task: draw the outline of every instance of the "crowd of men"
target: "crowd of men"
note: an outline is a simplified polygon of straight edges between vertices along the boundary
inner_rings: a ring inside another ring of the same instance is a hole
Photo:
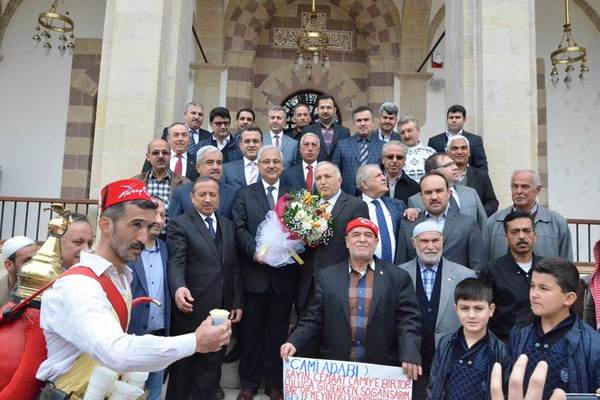
[[[138,257],[129,261],[134,296],[152,296],[165,306],[145,305],[133,310],[129,330],[130,334],[181,337],[196,331],[212,309],[228,309],[238,343],[228,355],[224,348],[211,353],[189,351],[168,368],[167,399],[224,399],[220,383],[222,363],[239,359],[240,400],[251,400],[263,386],[270,399],[283,399],[282,359],[294,355],[399,365],[414,380],[414,398],[457,398],[471,392],[436,395],[436,352],[443,338],[465,328],[462,340],[469,340],[458,302],[480,301],[495,305],[488,317],[490,334],[507,344],[511,329],[531,323],[530,286],[538,264],[545,258],[572,260],[572,242],[565,218],[540,204],[536,199],[542,188],[538,172],[526,169],[514,171],[510,182],[513,204],[499,211],[481,136],[464,131],[467,110],[458,104],[447,109],[447,130],[421,143],[419,122],[413,116],[400,116],[398,106],[385,102],[376,114],[364,105],[353,110],[351,131],[336,121],[337,104],[332,96],[321,95],[315,107],[317,121],[311,124],[311,107],[297,103],[292,115],[293,128],[285,131],[286,112],[281,106],[271,106],[263,117],[246,107],[233,114],[222,106],[209,111],[210,132],[202,129],[206,110],[198,101],[186,104],[182,120],[165,128],[161,138],[149,141],[142,172],[134,178],[144,183],[154,205],[155,216]],[[293,264],[278,268],[267,265],[256,247],[257,228],[282,195],[303,189],[319,194],[335,224],[330,243],[302,252],[303,265]],[[4,250],[11,289],[17,288],[17,270],[31,256],[32,242],[16,237],[5,243]],[[79,242],[68,243],[79,222],[74,222],[63,239],[65,268],[79,262],[78,251],[89,250],[92,235],[88,225]],[[165,370],[152,372],[147,383],[150,399],[160,399]],[[491,292],[476,283],[454,292],[463,279],[477,277]],[[265,122],[269,130],[264,132],[255,124]],[[456,383],[456,375],[442,378]],[[594,391],[600,383],[590,378]]]

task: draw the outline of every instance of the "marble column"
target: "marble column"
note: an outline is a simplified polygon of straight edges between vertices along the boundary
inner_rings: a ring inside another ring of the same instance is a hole
[[[427,82],[434,75],[430,73],[418,72],[398,71],[396,75],[399,81],[399,100],[398,104],[400,111],[400,117],[410,115],[416,117],[422,127],[427,121]]]

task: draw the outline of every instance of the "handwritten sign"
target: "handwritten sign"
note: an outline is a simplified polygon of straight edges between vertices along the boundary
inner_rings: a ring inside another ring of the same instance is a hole
[[[290,357],[289,362],[284,362],[283,378],[284,382],[284,400],[410,400],[412,393],[412,380],[405,376],[400,367],[396,367],[364,363],[294,357]]]

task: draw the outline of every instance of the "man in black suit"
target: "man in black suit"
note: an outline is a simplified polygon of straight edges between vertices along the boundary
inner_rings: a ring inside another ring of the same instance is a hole
[[[204,107],[200,102],[192,101],[185,105],[183,114],[184,118],[184,123],[188,129],[190,138],[188,149],[189,153],[195,154],[199,148],[200,141],[210,138],[211,136],[210,132],[201,128],[204,116]],[[163,128],[162,138],[167,141],[168,127]]]
[[[280,149],[273,145],[267,145],[259,151],[258,158],[260,175],[258,181],[239,190],[234,203],[233,214],[240,257],[241,273],[245,296],[245,309],[241,332],[241,353],[239,372],[242,390],[237,398],[243,400],[251,400],[264,380],[266,394],[272,399],[280,400],[283,396],[282,365],[279,356],[279,348],[286,338],[288,333],[293,298],[296,288],[298,266],[294,264],[278,268],[267,265],[256,248],[257,227],[265,220],[266,213],[274,209],[277,198],[289,191],[280,181],[283,165],[283,158]],[[247,136],[242,131],[242,140]]]
[[[408,202],[408,198],[419,192],[419,184],[403,172],[408,148],[400,141],[393,140],[383,145],[381,159],[384,173],[387,178],[388,192],[386,196],[394,198],[403,201],[406,205]]]
[[[222,180],[223,162],[223,156],[220,150],[213,146],[209,145],[203,147],[198,151],[197,156],[196,170],[200,176],[208,176],[219,182],[219,201],[217,213],[230,219],[232,218],[232,212],[233,202],[237,189]],[[192,200],[191,195],[193,191],[193,181],[182,185],[173,190],[171,194],[171,201],[169,209],[169,217],[174,218],[186,212],[193,212],[195,209]]]
[[[167,228],[167,246],[169,250],[168,269],[169,284],[176,306],[173,310],[172,334],[180,334],[192,332],[199,323],[209,315],[211,309],[224,309],[231,310],[232,323],[238,323],[242,317],[243,300],[239,268],[235,245],[235,228],[230,220],[215,214],[219,199],[218,182],[209,177],[201,177],[195,182],[192,197],[195,210],[181,215],[170,223]],[[220,369],[225,352],[225,347],[218,352],[191,356],[177,362],[171,367],[167,395],[167,399],[185,399],[189,396],[194,399],[215,399],[219,388]]]
[[[492,183],[487,172],[469,165],[470,151],[469,141],[463,135],[455,135],[448,140],[446,152],[450,158],[454,160],[458,170],[459,178],[456,184],[458,185],[462,184],[475,189],[484,207],[486,214],[488,217],[497,211],[499,204],[494,191]]]
[[[311,132],[307,132],[300,139],[299,150],[301,162],[285,170],[282,176],[282,182],[293,191],[297,191],[305,189],[312,192],[316,190],[315,179],[315,172],[317,164],[317,158],[320,151],[320,142],[318,136]]]
[[[481,169],[487,172],[488,168],[487,158],[481,137],[477,135],[464,131],[463,127],[466,120],[466,110],[464,106],[460,105],[452,105],[447,112],[447,131],[434,136],[429,139],[428,145],[434,149],[439,153],[445,152],[447,142],[449,137],[458,134],[465,136],[469,142],[471,153],[469,160],[469,164],[474,167]]]
[[[196,152],[188,152],[190,137],[189,131],[186,125],[180,122],[176,122],[164,129],[167,129],[167,134],[165,139],[169,144],[171,155],[170,154],[169,169],[175,175],[179,175],[187,178],[193,182],[198,176],[195,166],[196,160]],[[145,173],[152,169],[152,166],[147,159],[142,168],[142,173]]]
[[[238,110],[236,117],[236,132],[234,136],[239,140],[240,133],[246,128],[250,126],[254,125],[255,119],[255,112],[250,108],[245,107]]]
[[[349,221],[359,217],[369,218],[369,213],[367,205],[361,199],[347,194],[341,190],[342,179],[340,171],[336,165],[330,162],[322,162],[317,165],[315,176],[317,188],[322,198],[322,202],[328,202],[327,210],[332,216],[334,223],[334,231],[329,243],[309,250],[302,256],[305,262],[301,269],[301,273],[297,301],[296,300],[297,311],[300,316],[304,315],[312,300],[313,292],[313,274],[326,266],[336,264],[347,259],[348,253],[345,241],[345,227]]]
[[[222,153],[224,163],[240,159],[242,158],[242,154],[239,148],[239,141],[229,132],[231,119],[229,111],[223,107],[217,107],[212,109],[209,115],[209,120],[213,131],[211,135],[198,143],[198,150],[205,146],[210,145],[217,147]]]
[[[399,141],[400,137],[399,133],[394,130],[398,121],[398,117],[399,109],[394,103],[390,102],[384,102],[379,109],[379,128],[373,132],[379,139],[387,143],[391,140],[395,140]]]
[[[306,127],[304,131],[315,133],[319,138],[321,146],[318,161],[330,160],[333,154],[337,144],[341,140],[350,137],[350,133],[348,129],[344,127],[335,121],[337,110],[334,98],[330,95],[323,94],[317,98],[317,113],[319,117],[319,121]]]
[[[259,127],[251,126],[241,131],[239,141],[239,146],[244,158],[224,164],[223,169],[223,180],[237,190],[238,189],[257,182],[259,177],[257,157],[259,151],[262,147],[263,143],[263,134]]]
[[[316,274],[315,295],[307,316],[301,319],[285,344],[279,350],[284,361],[317,338],[321,338],[320,357],[328,359],[363,362],[386,365],[402,366],[404,372],[410,379],[417,379],[422,373],[419,350],[421,343],[420,332],[420,314],[416,295],[409,274],[390,263],[384,262],[374,257],[374,252],[378,242],[378,230],[376,225],[368,219],[358,217],[346,226],[346,245],[349,251],[349,259],[323,269]]]

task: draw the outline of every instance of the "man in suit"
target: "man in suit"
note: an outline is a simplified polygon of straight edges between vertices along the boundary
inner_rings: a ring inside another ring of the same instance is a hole
[[[487,172],[488,168],[487,158],[481,137],[463,130],[464,125],[466,121],[466,110],[464,106],[460,105],[452,105],[447,111],[447,131],[434,136],[429,139],[428,145],[440,153],[445,152],[447,142],[450,137],[455,135],[460,134],[468,139],[471,152],[469,163],[473,167],[481,169]]]
[[[398,117],[399,109],[394,103],[390,102],[384,102],[379,109],[379,128],[374,131],[374,134],[382,141],[387,143],[391,140],[400,140],[400,134],[394,130],[398,121]]]
[[[426,173],[425,168],[425,161],[436,152],[433,148],[423,145],[420,141],[420,129],[418,120],[412,116],[404,116],[398,122],[398,128],[401,140],[406,146],[408,150],[406,156],[405,163],[403,168],[405,173],[413,180],[418,183],[423,175]]]
[[[400,200],[407,204],[409,197],[419,192],[419,184],[408,176],[403,170],[405,163],[408,149],[401,141],[392,140],[383,145],[381,161],[387,181],[388,189],[386,196]]]
[[[411,240],[414,227],[424,221],[433,221],[439,226],[444,238],[443,249],[445,258],[472,269],[481,269],[485,263],[486,248],[483,244],[481,233],[474,218],[470,216],[461,214],[454,208],[449,208],[450,193],[448,183],[444,175],[433,170],[423,177],[420,184],[421,195],[425,210],[414,222],[405,221],[401,224],[397,242],[396,259],[397,264],[406,262],[414,258],[416,254]]]
[[[359,217],[370,218],[367,204],[357,197],[349,195],[341,190],[342,178],[339,168],[331,162],[320,162],[317,166],[315,173],[316,185],[322,201],[327,203],[327,210],[332,216],[334,223],[334,229],[333,234],[327,245],[308,250],[303,256],[305,263],[302,267],[298,292],[298,298],[296,302],[297,311],[300,316],[304,316],[312,300],[314,290],[313,283],[313,275],[318,271],[326,266],[336,264],[347,259],[348,251],[345,242],[345,226],[352,220]]]
[[[320,357],[333,360],[355,361],[403,367],[403,372],[411,379],[417,379],[422,372],[419,350],[421,343],[419,332],[420,326],[418,304],[408,273],[373,256],[378,242],[378,228],[371,220],[357,217],[346,226],[346,245],[349,251],[349,259],[323,269],[316,274],[315,297],[307,316],[299,321],[298,325],[280,351],[282,358],[287,362],[289,357],[317,338],[321,339]]]
[[[378,226],[380,233],[380,239],[375,250],[375,254],[379,259],[393,264],[395,255],[396,243],[396,239],[402,219],[403,214],[406,207],[403,202],[389,197],[381,197],[388,191],[386,178],[379,166],[375,164],[369,164],[359,167],[356,176],[356,184],[362,194],[362,199],[368,206],[370,219]]]
[[[303,135],[300,139],[300,144],[299,149],[301,162],[285,170],[282,176],[282,182],[293,191],[306,189],[310,192],[316,191],[315,178],[315,172],[317,164],[317,159],[320,149],[320,144],[318,136],[314,133],[308,132]]]
[[[209,115],[210,122],[213,132],[211,136],[199,142],[198,146],[198,150],[205,146],[210,145],[217,147],[222,152],[223,158],[223,162],[226,163],[232,161],[242,159],[242,154],[239,148],[238,140],[229,133],[231,117],[230,116],[229,110],[223,107],[217,107],[212,109]]]
[[[304,103],[299,103],[294,106],[293,114],[291,119],[294,124],[294,127],[287,130],[284,133],[296,141],[300,141],[301,138],[304,132],[305,127],[311,122],[311,118],[310,109],[308,105]]]
[[[436,347],[441,337],[447,334],[454,333],[460,326],[454,307],[453,295],[456,285],[468,277],[475,277],[475,272],[470,270],[459,264],[453,262],[442,256],[445,239],[442,234],[442,228],[434,221],[426,221],[414,226],[411,236],[411,241],[416,251],[416,256],[400,265],[400,269],[406,271],[410,276],[415,289],[421,313],[421,351],[423,375],[413,386],[413,398],[420,400],[425,399],[425,393],[429,380],[432,361]]]
[[[483,244],[486,249],[488,243],[487,222],[487,216],[485,210],[477,193],[473,188],[462,185],[456,185],[459,178],[456,164],[449,156],[444,153],[438,153],[427,159],[425,165],[425,169],[427,173],[434,171],[441,173],[447,180],[451,197],[449,205],[451,209],[462,215],[467,215],[475,218],[483,239]],[[412,208],[418,208],[423,209],[423,201],[420,193],[414,195],[409,199],[408,206]]]
[[[236,229],[236,238],[240,255],[241,274],[245,295],[245,313],[242,321],[241,338],[241,355],[239,367],[240,382],[242,389],[237,398],[243,400],[251,400],[264,380],[265,392],[272,400],[283,399],[282,365],[279,355],[279,348],[287,337],[289,327],[293,296],[296,291],[298,266],[294,264],[276,268],[266,264],[256,246],[257,227],[264,221],[267,212],[273,210],[278,198],[289,190],[280,181],[283,165],[283,157],[279,148],[273,145],[267,145],[260,150],[258,156],[260,178],[257,182],[239,190],[234,203],[233,216]],[[242,138],[246,137],[243,131]]]
[[[572,261],[573,257],[571,234],[566,219],[557,212],[544,207],[537,202],[537,196],[541,192],[542,187],[539,175],[536,171],[525,169],[514,171],[511,178],[511,190],[513,205],[498,211],[489,218],[487,227],[490,239],[488,259],[493,260],[507,253],[507,245],[504,237],[503,222],[509,213],[515,210],[526,211],[534,216],[534,222],[537,239],[533,249],[536,254],[543,257],[562,257]]]
[[[147,146],[146,161],[152,168],[135,176],[132,178],[143,181],[146,185],[150,194],[161,198],[166,209],[169,210],[171,196],[175,189],[189,182],[185,176],[174,174],[170,169],[171,152],[169,143],[162,139],[152,139]]]
[[[470,157],[470,151],[469,142],[466,137],[460,135],[456,135],[451,137],[448,141],[446,150],[449,157],[453,159],[456,164],[459,176],[456,185],[465,185],[475,189],[483,205],[488,217],[497,211],[499,203],[496,197],[491,180],[487,172],[469,165],[468,161]]]
[[[306,127],[304,131],[315,133],[319,138],[321,145],[318,160],[319,162],[330,160],[335,150],[338,143],[343,139],[350,137],[350,133],[348,129],[344,127],[336,121],[337,110],[334,98],[330,95],[325,94],[317,97],[317,113],[319,117],[319,121]]]
[[[197,154],[197,161],[196,166],[199,176],[208,176],[219,182],[219,201],[217,213],[230,219],[232,218],[231,212],[233,205],[233,201],[237,190],[232,186],[222,180],[223,164],[223,156],[220,150],[210,144],[201,148]],[[193,182],[188,182],[175,189],[172,194],[169,212],[170,218],[175,218],[180,215],[187,212],[192,212],[195,208],[192,202]]]
[[[331,161],[339,167],[342,173],[345,178],[342,185],[342,190],[351,195],[355,195],[357,190],[355,179],[357,169],[362,165],[378,163],[381,157],[384,142],[380,140],[372,134],[372,112],[368,107],[360,106],[353,111],[352,115],[356,132],[355,135],[338,143],[331,159]]]
[[[204,107],[199,101],[191,101],[185,105],[183,114],[184,118],[184,125],[188,128],[190,140],[188,146],[188,153],[195,154],[199,148],[199,143],[202,141],[211,137],[210,132],[201,128],[204,116]],[[162,139],[167,140],[168,134],[168,127],[164,127],[162,135]]]
[[[167,230],[167,242],[169,251],[168,272],[169,284],[176,305],[173,309],[173,334],[192,332],[201,320],[207,317],[212,309],[222,309],[231,310],[230,318],[232,323],[239,323],[242,317],[243,298],[239,267],[236,250],[235,228],[231,221],[215,213],[219,201],[218,182],[207,176],[196,179],[192,195],[194,211],[180,215],[169,224]],[[220,351],[208,354],[196,354],[179,361],[171,367],[167,395],[167,399],[179,400],[188,398],[212,400],[225,397],[219,385],[220,370],[225,352],[224,346]]]
[[[283,134],[283,129],[285,122],[285,110],[280,105],[272,105],[268,111],[268,122],[270,130],[268,134],[264,135],[263,140],[264,145],[274,145],[280,149],[283,155],[284,169],[288,168],[296,163],[298,148],[298,142],[289,136]]]
[[[159,303],[149,303],[132,309],[128,329],[128,333],[141,336],[147,334],[158,336],[169,336],[171,305],[171,298],[168,284],[167,271],[167,262],[168,254],[166,245],[158,236],[166,224],[166,210],[161,199],[155,195],[152,199],[157,205],[155,222],[149,230],[148,239],[145,244],[145,248],[137,259],[128,263],[128,267],[132,270],[132,280],[131,284],[132,298],[143,297],[151,297]],[[160,400],[164,378],[164,370],[149,373],[146,385],[148,392],[147,400]]]
[[[239,141],[239,136],[242,130],[250,126],[254,125],[255,119],[255,115],[254,111],[250,108],[245,107],[238,110],[236,117],[236,134],[234,135]]]
[[[263,144],[263,134],[259,127],[251,126],[244,129],[240,134],[239,145],[244,158],[224,164],[223,169],[223,180],[228,184],[234,187],[235,190],[257,182],[259,176],[257,159],[258,153]]]
[[[190,140],[188,128],[183,124],[177,122],[169,126],[167,140],[170,148],[171,154],[169,165],[170,171],[176,175],[187,177],[189,180],[194,181],[198,175],[195,167],[196,159],[196,153],[188,152],[189,142]]]

